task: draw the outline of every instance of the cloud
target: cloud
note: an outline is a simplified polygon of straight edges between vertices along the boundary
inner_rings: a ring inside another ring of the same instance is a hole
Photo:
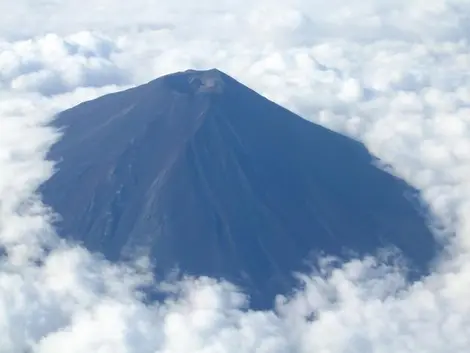
[[[100,87],[111,84],[124,84],[128,83],[125,71],[119,68],[112,60],[111,55],[118,50],[110,39],[88,32],[81,32],[65,38],[52,34],[48,34],[39,38],[20,41],[12,43],[0,43],[0,68],[2,68],[0,76],[0,85],[5,89],[23,92],[36,92],[46,95],[52,95],[68,92],[78,87]]]
[[[464,0],[402,1],[355,0],[311,1],[200,2],[164,1],[157,6],[147,1],[119,2],[114,0],[48,1],[19,0],[0,4],[0,243],[7,252],[0,262],[0,352],[204,352],[466,352],[470,346],[470,277],[470,159],[470,60],[468,38],[470,3]],[[50,224],[54,212],[44,207],[33,190],[52,173],[52,165],[43,160],[46,149],[60,136],[44,124],[54,113],[86,99],[146,81],[164,73],[187,68],[218,67],[307,118],[361,140],[397,174],[419,187],[446,231],[439,234],[453,242],[433,274],[414,285],[406,283],[399,267],[387,266],[373,257],[342,264],[341,268],[331,267],[326,260],[317,272],[301,275],[303,285],[292,298],[281,299],[276,310],[260,312],[246,310],[248,299],[230,284],[207,278],[188,278],[176,283],[151,283],[144,263],[115,265],[73,244],[60,242]],[[151,285],[174,293],[163,303],[147,304],[139,288]]]

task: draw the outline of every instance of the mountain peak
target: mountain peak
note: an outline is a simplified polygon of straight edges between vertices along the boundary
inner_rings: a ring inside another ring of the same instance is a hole
[[[375,167],[371,156],[362,144],[305,120],[272,102],[217,70],[198,71],[190,70],[164,76],[147,84],[81,104],[60,114],[54,124],[65,131],[63,138],[50,150],[49,159],[60,160],[57,173],[42,187],[44,201],[63,217],[57,225],[60,234],[82,242],[90,250],[102,252],[109,260],[119,260],[143,250],[156,263],[156,274],[165,274],[176,268],[189,275],[202,275],[226,279],[239,285],[250,294],[253,307],[270,307],[276,294],[285,294],[293,287],[293,272],[304,270],[313,253],[347,257],[352,253],[359,255],[372,254],[385,245],[399,249],[419,274],[425,273],[438,248],[421,212],[416,206],[416,191],[400,180]]]
[[[170,74],[163,77],[164,84],[173,91],[184,94],[211,93],[219,94],[223,92],[225,84],[224,77],[223,79],[224,74],[220,71],[216,69],[204,70],[190,70]]]

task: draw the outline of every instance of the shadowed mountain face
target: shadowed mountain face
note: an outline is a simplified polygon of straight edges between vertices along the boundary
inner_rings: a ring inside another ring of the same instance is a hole
[[[41,189],[46,203],[52,206],[63,218],[58,225],[60,234],[82,241],[89,249],[102,252],[111,260],[124,259],[139,250],[151,255],[160,274],[177,267],[184,273],[226,278],[242,286],[252,297],[252,307],[269,307],[276,293],[285,293],[292,288],[292,271],[301,270],[312,253],[346,256],[350,250],[360,254],[374,253],[379,247],[391,245],[401,249],[418,271],[424,271],[437,250],[434,240],[421,215],[410,200],[414,191],[402,182],[372,165],[372,158],[361,144],[305,120],[266,99],[218,70],[177,72],[147,84],[81,104],[60,114],[54,124],[65,131],[64,138],[51,149],[49,158],[60,161],[57,172]]]

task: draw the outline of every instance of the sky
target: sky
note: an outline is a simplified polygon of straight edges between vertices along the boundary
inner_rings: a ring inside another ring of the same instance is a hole
[[[87,352],[114,353],[246,353],[372,353],[467,352],[470,345],[470,138],[470,0],[259,0],[190,0],[131,1],[105,0],[0,0],[0,245],[9,255],[0,259],[0,353],[83,353]],[[318,272],[299,274],[299,289],[291,298],[279,298],[276,308],[270,311],[246,311],[248,298],[232,284],[209,278],[187,278],[177,283],[163,283],[151,278],[144,258],[130,264],[112,264],[76,245],[59,239],[51,225],[56,215],[41,200],[35,189],[52,174],[54,166],[44,158],[49,147],[61,136],[47,125],[55,113],[88,99],[148,81],[166,73],[192,68],[199,69],[215,67],[225,72],[305,118],[362,141],[387,169],[417,187],[433,211],[437,237],[448,244],[429,276],[414,284],[406,283],[403,274],[407,269],[383,263],[380,258],[366,257],[332,268],[328,259],[321,259]],[[151,285],[172,294],[166,302],[145,304],[140,289]]]

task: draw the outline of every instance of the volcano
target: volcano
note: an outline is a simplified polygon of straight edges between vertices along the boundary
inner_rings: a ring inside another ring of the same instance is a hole
[[[151,256],[157,275],[166,275],[176,269],[184,274],[226,279],[238,285],[250,295],[252,308],[271,307],[276,294],[287,294],[295,283],[292,272],[305,270],[317,255],[334,255],[344,259],[376,253],[381,248],[395,249],[401,253],[415,273],[425,272],[436,253],[435,239],[427,225],[417,192],[403,181],[377,168],[374,159],[362,144],[304,119],[274,103],[222,72],[214,69],[202,71],[189,70],[163,76],[146,84],[80,104],[59,114],[53,124],[63,131],[63,137],[49,152],[48,158],[57,162],[57,171],[41,188],[44,201],[61,216],[56,228],[62,236],[77,240],[90,250],[99,252],[112,261],[125,260],[142,253]]]

